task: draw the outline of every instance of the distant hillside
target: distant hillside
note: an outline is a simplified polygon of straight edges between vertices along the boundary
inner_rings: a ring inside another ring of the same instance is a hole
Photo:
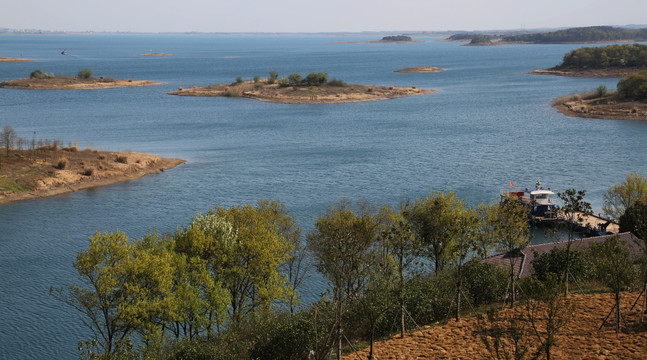
[[[596,42],[634,41],[643,40],[647,40],[647,28],[637,29],[619,28],[607,26],[595,26],[591,27],[587,27],[573,28],[551,32],[508,36],[503,38],[503,42],[522,42],[543,44],[554,43]]]

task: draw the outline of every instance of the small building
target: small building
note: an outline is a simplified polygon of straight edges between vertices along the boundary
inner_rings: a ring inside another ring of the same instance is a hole
[[[518,278],[526,278],[533,274],[534,270],[532,266],[532,262],[535,257],[535,253],[539,255],[550,252],[554,247],[566,247],[567,242],[563,241],[561,242],[553,242],[528,246],[522,250],[519,254],[515,255],[516,259],[514,268]],[[577,239],[573,240],[571,250],[582,250],[587,248],[593,243],[600,243],[613,236],[619,236],[620,239],[630,251],[632,260],[636,260],[641,254],[641,248],[642,240],[637,237],[630,232]],[[510,256],[507,252],[493,255],[482,260],[484,262],[489,263],[509,269],[510,265]]]

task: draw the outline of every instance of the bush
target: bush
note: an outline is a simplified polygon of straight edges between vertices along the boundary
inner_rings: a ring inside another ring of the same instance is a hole
[[[601,97],[599,98],[606,96],[608,92],[607,88],[605,85],[601,85],[596,89],[596,93],[597,97]]]
[[[236,79],[236,83],[239,84],[243,83],[243,78],[240,76],[239,75]]]
[[[289,85],[296,86],[301,85],[301,81],[302,77],[299,73],[293,73],[288,76]]]
[[[306,78],[301,81],[302,85],[311,86],[322,86],[327,84],[328,82],[328,77],[327,73],[323,73],[319,72],[320,73],[311,73],[306,76]]]
[[[60,158],[57,163],[56,168],[62,170],[66,168],[68,163],[68,160],[65,158]]]
[[[444,271],[434,276],[418,275],[409,280],[405,287],[405,305],[407,310],[413,319],[418,324],[429,324],[442,319],[446,318],[455,294],[455,279],[451,271]]]
[[[617,86],[619,95],[625,98],[635,100],[643,101],[647,100],[647,70],[639,73],[633,74],[623,78],[619,81]]]
[[[259,83],[260,79],[261,78],[257,75],[253,77],[254,84],[255,83]]]
[[[48,73],[42,72],[42,71],[38,69],[33,71],[30,74],[30,78],[42,79],[46,79],[55,78],[55,76],[52,72]]]
[[[94,174],[95,170],[94,168],[88,168],[83,170],[82,175],[87,176],[92,176]]]
[[[278,73],[275,71],[273,70],[269,72],[270,75],[267,82],[269,84],[274,84],[276,81],[278,77]]]
[[[546,281],[551,274],[555,276],[559,279],[562,279],[565,271],[566,255],[566,248],[556,247],[549,252],[539,255],[535,254],[535,257],[532,263],[536,277],[542,281]],[[569,273],[579,282],[587,282],[591,280],[594,274],[592,261],[586,252],[570,249]]]
[[[128,157],[124,155],[118,155],[115,160],[116,162],[126,164],[128,163]]]
[[[328,81],[328,83],[329,86],[338,87],[345,87],[348,85],[344,81],[336,79],[335,79]]]
[[[92,78],[93,74],[92,70],[86,68],[84,69],[79,70],[78,74],[77,74],[79,78],[84,79],[88,79]]]
[[[502,299],[505,295],[508,283],[508,271],[495,265],[476,260],[472,260],[465,264],[463,269],[464,281],[464,287],[474,306],[493,303]]]
[[[290,84],[289,80],[285,77],[281,77],[278,81],[278,84],[280,88],[288,87]]]

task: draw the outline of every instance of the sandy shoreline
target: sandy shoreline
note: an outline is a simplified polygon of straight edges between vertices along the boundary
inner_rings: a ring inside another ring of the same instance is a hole
[[[41,79],[29,78],[5,81],[0,82],[0,88],[28,90],[81,90],[114,88],[135,87],[161,85],[165,83],[145,80],[136,80],[104,79],[98,78],[86,79],[82,79],[75,77],[56,77],[51,79]]]
[[[0,57],[0,62],[34,62],[33,60],[20,58],[2,57]]]
[[[552,75],[556,76],[579,77],[624,77],[646,69],[640,68],[629,67],[627,68],[599,69],[557,69],[553,68],[549,69],[537,69],[530,72],[528,74],[541,75]]]
[[[219,97],[242,97],[267,102],[291,104],[329,104],[362,102],[383,100],[401,97],[428,94],[437,91],[429,89],[419,89],[414,86],[406,88],[402,87],[348,84],[344,87],[328,86],[309,87],[305,86],[294,87],[290,86],[281,88],[276,84],[267,84],[265,79],[257,83],[249,81],[239,84],[224,84],[190,88],[172,92],[168,94],[182,96]]]
[[[44,198],[128,181],[152,174],[156,174],[173,168],[185,162],[185,160],[168,158],[161,158],[155,155],[134,152],[124,153],[84,151],[69,153],[60,150],[54,155],[49,154],[50,161],[46,158],[27,159],[28,155],[21,155],[22,162],[0,174],[0,181],[4,180],[13,183],[21,183],[21,187],[27,186],[28,191],[13,191],[0,188],[0,204],[18,201]],[[56,169],[55,164],[62,158],[69,159],[69,165],[62,169]],[[4,167],[10,167],[12,164],[6,164],[7,160],[3,159]],[[6,171],[11,172],[11,176],[7,176]],[[87,160],[91,157],[97,160]],[[85,169],[91,169],[88,173]]]

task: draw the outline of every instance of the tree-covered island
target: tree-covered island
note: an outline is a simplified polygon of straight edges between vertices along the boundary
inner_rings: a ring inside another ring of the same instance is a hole
[[[562,63],[552,68],[535,70],[532,72],[533,74],[570,76],[581,77],[622,77],[643,70],[647,70],[647,45],[637,44],[629,44],[617,45],[618,44],[601,47],[584,47],[573,50],[564,55]]]
[[[420,89],[415,86],[407,87],[382,86],[368,85],[348,84],[341,80],[335,79],[329,80],[327,73],[311,73],[304,77],[298,73],[292,73],[286,77],[280,77],[276,71],[271,71],[269,77],[263,80],[258,76],[245,82],[239,75],[234,82],[228,84],[210,85],[205,87],[181,88],[168,94],[182,96],[243,97],[268,102],[298,104],[324,104],[358,102],[381,100],[409,96],[426,94],[435,92],[435,90],[427,89]]]

